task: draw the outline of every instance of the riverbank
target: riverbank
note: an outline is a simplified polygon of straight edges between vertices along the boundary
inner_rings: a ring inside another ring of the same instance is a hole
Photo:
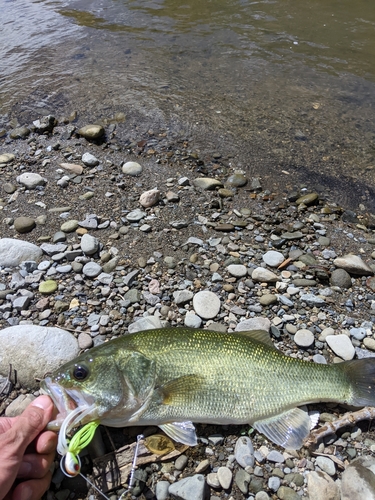
[[[295,186],[288,191],[267,188],[260,177],[253,177],[232,165],[232,159],[221,151],[203,152],[189,144],[189,137],[166,128],[142,130],[128,126],[128,137],[118,129],[125,117],[120,114],[92,127],[69,118],[36,117],[33,123],[4,135],[0,140],[0,167],[2,175],[1,214],[1,235],[14,250],[19,240],[32,243],[42,251],[40,258],[22,268],[6,260],[1,259],[0,328],[21,325],[58,326],[72,333],[82,350],[136,328],[184,325],[228,331],[246,328],[268,328],[277,347],[289,355],[316,362],[334,362],[371,355],[375,352],[374,324],[375,297],[374,288],[375,252],[374,217],[361,205],[356,213],[335,204],[335,200],[317,193],[313,185]],[[371,427],[365,422],[336,436],[330,436],[318,449],[326,461],[319,460],[306,448],[294,455],[278,449],[258,434],[251,434],[257,454],[255,465],[241,467],[234,458],[235,444],[243,429],[200,427],[201,445],[186,452],[185,464],[156,465],[145,469],[142,481],[154,492],[156,481],[174,482],[192,474],[202,474],[213,498],[271,498],[290,499],[307,497],[309,471],[322,471],[331,488],[338,488],[342,472],[356,456],[370,455],[375,447]],[[342,407],[321,405],[321,423],[345,412]],[[68,494],[76,488],[73,482],[58,477],[53,487]],[[229,488],[223,488],[218,467],[226,467],[232,475]],[[2,411],[19,396],[19,386],[2,401]],[[121,446],[124,436],[117,437]]]

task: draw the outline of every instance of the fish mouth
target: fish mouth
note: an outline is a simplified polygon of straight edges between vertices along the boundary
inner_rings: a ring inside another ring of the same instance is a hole
[[[94,398],[88,395],[84,395],[80,390],[72,388],[64,388],[57,382],[48,376],[40,384],[41,392],[50,396],[58,411],[57,417],[46,425],[48,430],[58,431],[69,416],[74,418],[69,418],[69,427],[72,428],[75,426],[89,422],[98,418],[96,404],[95,406]]]

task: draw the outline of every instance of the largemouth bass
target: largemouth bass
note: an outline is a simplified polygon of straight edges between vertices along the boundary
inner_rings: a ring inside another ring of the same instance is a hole
[[[148,330],[126,335],[91,349],[65,365],[42,382],[42,389],[51,396],[60,413],[50,428],[58,428],[64,418],[74,410],[79,412],[77,422],[83,423],[98,420],[105,425],[116,427],[139,425],[157,425],[174,440],[190,445],[198,443],[193,423],[232,424],[250,424],[273,442],[286,448],[299,449],[310,430],[311,423],[308,414],[297,407],[303,404],[318,402],[338,402],[360,407],[375,405],[375,358],[370,358],[331,365],[316,364],[286,356],[275,348],[267,332],[261,331],[228,333],[182,328]]]

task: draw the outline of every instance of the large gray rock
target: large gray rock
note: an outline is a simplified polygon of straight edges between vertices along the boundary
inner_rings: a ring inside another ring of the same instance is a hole
[[[187,477],[170,485],[169,488],[169,493],[172,498],[179,500],[204,500],[209,497],[209,490],[205,481],[204,475],[197,474],[191,477]]]
[[[18,325],[0,330],[0,374],[4,375],[8,374],[10,363],[17,372],[17,379],[23,386],[33,388],[38,386],[36,379],[42,379],[47,372],[51,372],[55,370],[64,363],[74,358],[79,352],[78,342],[72,334],[60,328],[49,327],[45,327],[34,325]]]
[[[342,475],[341,492],[341,500],[351,500],[355,499],[362,500],[375,500],[375,458],[370,456],[362,456],[352,461]]]
[[[332,263],[337,267],[346,270],[348,273],[356,275],[365,276],[372,275],[374,274],[372,270],[359,256],[351,254],[344,255],[346,256],[336,258]]]
[[[15,267],[19,265],[24,261],[34,261],[39,262],[43,253],[41,249],[37,246],[31,243],[22,240],[7,238],[2,238],[0,241],[0,267]]]
[[[269,331],[271,324],[269,319],[264,317],[253,317],[255,318],[250,318],[243,321],[237,324],[235,331],[244,331],[263,330],[267,332]]]
[[[340,500],[340,493],[338,485],[334,481],[328,474],[322,471],[312,471],[307,474],[307,487],[309,498],[311,500]]]

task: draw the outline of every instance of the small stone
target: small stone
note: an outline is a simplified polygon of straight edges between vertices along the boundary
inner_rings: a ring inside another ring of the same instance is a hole
[[[93,279],[94,278],[98,276],[102,271],[102,267],[98,264],[95,262],[87,262],[89,263],[85,264],[82,270],[82,273],[89,278]]]
[[[194,185],[199,188],[206,190],[213,190],[217,188],[223,188],[223,184],[218,180],[213,178],[208,178],[202,177],[200,178],[196,178],[193,182]]]
[[[375,274],[370,267],[358,256],[351,254],[344,255],[346,256],[336,258],[333,262],[334,265],[339,268],[345,269],[348,273],[361,276],[367,276]]]
[[[248,493],[249,485],[251,478],[250,474],[247,473],[244,469],[240,468],[237,472],[235,476],[235,482],[238,487],[243,494],[245,495]]]
[[[247,466],[253,467],[255,459],[254,458],[254,450],[252,442],[250,438],[246,436],[241,436],[236,442],[234,454],[237,462],[244,468],[249,467]]]
[[[283,455],[279,452],[275,450],[273,450],[269,453],[268,453],[267,457],[266,457],[268,461],[276,463],[284,463],[285,460]]]
[[[96,253],[98,251],[99,247],[99,240],[96,238],[87,233],[82,236],[81,241],[81,248],[83,252],[87,255],[92,255]]]
[[[193,328],[200,328],[202,323],[202,319],[197,315],[192,312],[187,312],[187,313],[184,318],[184,324],[186,327]]]
[[[21,234],[30,232],[31,231],[35,228],[36,224],[35,220],[30,217],[17,217],[14,221],[14,227],[17,232]]]
[[[331,286],[336,286],[344,289],[348,289],[352,287],[352,283],[351,278],[348,272],[343,269],[336,269],[332,272],[330,280]]]
[[[78,220],[68,220],[61,225],[60,230],[66,233],[74,232],[78,227]]]
[[[6,164],[11,162],[15,159],[15,155],[10,153],[3,153],[5,154],[0,154],[0,164]]]
[[[100,138],[103,137],[105,132],[103,127],[99,125],[96,125],[90,124],[81,128],[77,131],[79,135],[83,136],[85,139],[90,140],[95,140]]]
[[[310,330],[306,329],[301,329],[296,332],[296,333],[294,337],[294,342],[300,347],[304,349],[306,349],[310,347],[314,344],[315,339],[314,335]]]
[[[43,177],[36,173],[28,172],[26,172],[17,177],[17,182],[24,186],[28,189],[32,190],[39,186],[43,186],[46,182],[46,181]]]
[[[175,468],[182,471],[187,465],[188,463],[188,457],[185,455],[181,455],[176,459],[175,464]]]
[[[247,275],[247,270],[246,266],[238,264],[230,264],[227,268],[228,272],[233,276],[238,278],[243,277]]]
[[[334,480],[326,473],[322,471],[312,471],[307,474],[307,491],[310,499],[315,500],[340,500],[340,491],[338,486]],[[361,496],[356,495],[348,497],[348,499],[353,500],[353,498],[361,498]],[[367,496],[363,498],[367,498]]]
[[[39,285],[39,292],[45,295],[51,294],[57,290],[58,284],[56,281],[52,280],[48,280],[41,282]]]
[[[232,190],[225,188],[219,188],[217,192],[221,198],[230,198],[234,196],[234,192]]]
[[[207,487],[204,476],[200,474],[196,474],[196,475],[182,479],[174,483],[169,486],[169,495],[173,496],[179,500],[205,500],[207,493]]]
[[[82,162],[87,166],[93,167],[97,166],[100,162],[99,161],[95,156],[90,153],[87,152],[82,155]]]
[[[17,186],[11,183],[4,183],[2,187],[4,191],[8,194],[12,194],[17,190]]]
[[[355,349],[350,339],[347,335],[343,334],[337,335],[329,335],[326,337],[326,341],[329,346],[335,354],[345,360],[350,360],[354,358],[355,353]]]
[[[220,487],[220,483],[217,476],[217,473],[209,473],[208,475],[207,473],[206,479],[208,486],[215,489],[219,489]]]
[[[300,299],[301,301],[306,303],[308,306],[313,307],[322,307],[326,305],[326,303],[324,299],[317,296],[313,294],[301,294]]]
[[[277,492],[277,495],[280,500],[300,500],[300,497],[297,492],[292,489],[292,488],[285,486],[281,486]]]
[[[280,252],[274,251],[273,250],[266,252],[262,257],[264,262],[271,267],[278,267],[285,259],[284,255]]]
[[[192,300],[194,295],[192,291],[186,290],[176,290],[173,294],[174,300],[176,304],[176,305],[181,306],[191,301]]]
[[[266,295],[262,295],[259,299],[260,304],[264,306],[268,306],[273,304],[277,302],[277,296],[273,294],[264,294]]]
[[[146,216],[146,213],[139,209],[135,209],[126,215],[126,218],[129,222],[134,223],[138,222]]]
[[[232,471],[227,467],[225,466],[221,466],[223,467],[219,467],[217,473],[217,477],[221,487],[225,490],[229,489],[231,485],[233,477]]]
[[[250,318],[245,320],[238,323],[235,329],[235,331],[244,331],[263,330],[267,332],[269,331],[271,324],[269,319],[264,317],[259,316],[259,317]]]
[[[91,336],[88,334],[83,332],[81,333],[80,333],[77,340],[78,340],[78,344],[79,348],[84,350],[89,348],[93,345],[93,341]]]
[[[318,201],[318,194],[314,192],[315,193],[312,193],[306,194],[297,199],[296,202],[297,205],[303,204],[307,206],[309,206],[313,204]]]
[[[246,185],[248,180],[247,179],[243,172],[240,171],[236,171],[226,180],[225,184],[227,188],[235,187],[241,187]]]
[[[133,176],[137,176],[141,174],[143,170],[142,166],[136,162],[130,161],[131,162],[126,162],[122,167],[122,172],[127,175]]]
[[[336,474],[336,470],[334,462],[329,458],[327,457],[322,456],[318,456],[315,461],[315,465],[328,474],[328,475],[333,476]]]
[[[270,283],[275,282],[279,279],[276,274],[269,270],[262,267],[258,267],[253,270],[252,275],[252,279],[255,280],[253,281]]]
[[[212,319],[216,317],[220,310],[221,304],[219,297],[214,293],[208,290],[204,290],[199,292],[194,295],[193,300],[193,307],[196,313],[199,316],[204,319]]]
[[[83,167],[80,165],[68,163],[60,163],[60,167],[72,174],[79,175],[81,175],[83,171]]]
[[[151,207],[155,205],[159,201],[160,197],[160,191],[157,189],[153,189],[142,193],[139,200],[140,204],[145,208]]]
[[[30,134],[30,130],[26,127],[19,127],[14,129],[9,133],[9,137],[12,139],[25,139]]]
[[[156,484],[155,491],[155,495],[157,500],[167,500],[169,497],[168,491],[170,484],[168,481],[158,481]]]
[[[271,476],[268,481],[268,488],[273,491],[276,492],[279,488],[281,484],[281,482],[280,478],[275,476]]]

